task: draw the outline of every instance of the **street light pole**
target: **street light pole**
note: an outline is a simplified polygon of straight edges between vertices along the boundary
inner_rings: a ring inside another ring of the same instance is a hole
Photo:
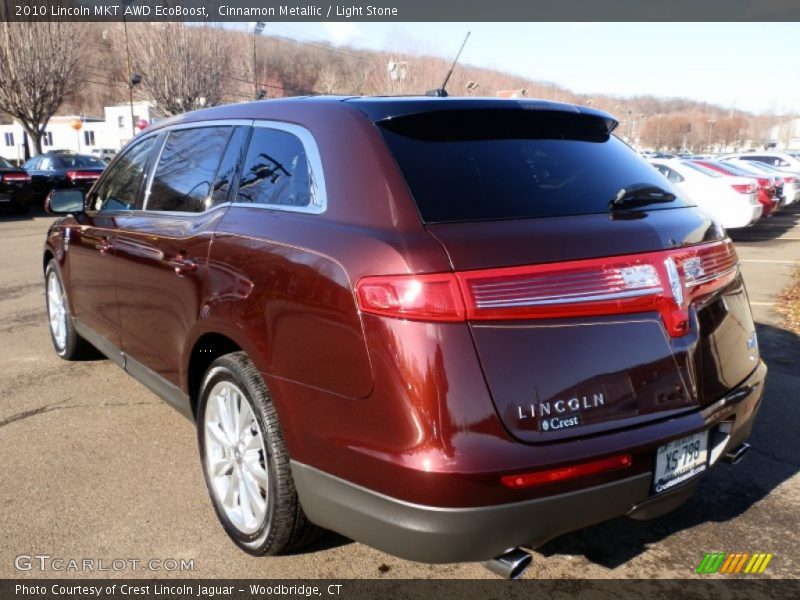
[[[263,22],[255,22],[253,26],[252,50],[253,82],[254,89],[253,93],[253,97],[257,100],[261,99],[259,91],[257,72],[257,48],[256,46],[257,36],[263,32],[266,24]]]
[[[125,11],[130,4],[136,0],[123,0],[124,9],[123,10],[123,23],[126,55],[127,71],[129,86],[129,102],[131,121],[131,126],[132,138],[136,136],[133,102],[133,76],[131,66],[131,62],[128,37],[127,22]]]
[[[658,112],[657,116],[657,120],[656,143],[656,151],[660,151],[661,144],[660,143],[661,124],[661,120],[662,114]]]

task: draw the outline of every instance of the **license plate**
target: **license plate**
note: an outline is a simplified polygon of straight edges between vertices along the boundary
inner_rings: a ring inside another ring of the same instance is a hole
[[[672,441],[658,448],[656,455],[656,465],[653,482],[653,488],[656,493],[664,492],[698,475],[707,469],[707,460],[708,432],[703,432]]]

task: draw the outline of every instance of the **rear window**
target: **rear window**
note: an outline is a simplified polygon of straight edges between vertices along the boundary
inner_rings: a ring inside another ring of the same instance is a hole
[[[103,168],[107,165],[99,159],[92,156],[78,155],[74,156],[63,156],[58,159],[63,168],[71,169],[78,168]]]
[[[609,204],[621,189],[632,184],[653,184],[681,196],[663,177],[626,144],[608,133],[605,121],[598,116],[547,111],[510,110],[466,110],[430,112],[379,121],[378,125],[406,180],[423,220],[428,223],[542,217],[604,213],[609,212]],[[687,206],[678,198],[673,203],[648,205],[648,209],[656,210]]]
[[[700,172],[709,177],[716,178],[723,177],[724,175],[718,171],[717,171],[698,163],[690,161],[682,161],[682,164],[688,167]]]

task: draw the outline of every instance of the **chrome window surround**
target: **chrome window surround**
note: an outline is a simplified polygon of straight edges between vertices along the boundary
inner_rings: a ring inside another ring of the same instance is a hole
[[[144,143],[148,140],[153,139],[157,147],[163,141],[158,139],[161,134],[160,130],[144,134],[132,140],[117,152],[111,161],[102,172],[100,177],[85,195],[85,200],[88,200],[89,196],[101,188],[108,176],[107,174],[114,168],[121,158],[127,155],[136,147]],[[104,214],[110,214],[129,213],[136,209],[97,210],[93,209],[87,212],[95,213],[100,212]],[[149,170],[145,182],[147,186],[146,193],[149,188],[149,182],[152,170]],[[149,155],[144,168],[149,169],[149,165],[151,158]]]
[[[180,124],[167,127],[154,133],[161,136],[160,144],[151,169],[148,175],[144,195],[142,212],[151,212],[155,214],[163,214],[197,216],[204,213],[191,213],[171,211],[147,211],[154,176],[169,132],[177,130],[227,126],[231,127],[242,126],[272,129],[292,134],[300,140],[305,151],[309,166],[310,202],[309,206],[292,206],[229,201],[217,204],[208,210],[214,210],[221,207],[230,206],[267,209],[293,213],[322,214],[327,210],[327,196],[321,157],[316,141],[308,130],[300,125],[272,120],[215,120]]]

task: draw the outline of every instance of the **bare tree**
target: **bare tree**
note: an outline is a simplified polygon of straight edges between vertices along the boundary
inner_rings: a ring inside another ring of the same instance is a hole
[[[64,101],[65,97],[76,90],[80,78],[78,66],[82,57],[82,24],[55,22],[2,22],[0,26],[0,105],[0,111],[5,112],[20,123],[32,141],[36,153],[41,153],[41,141],[45,127]]]
[[[160,112],[166,115],[174,115],[206,106],[222,104],[230,59],[229,40],[225,32],[215,27],[193,26],[177,22],[143,24],[130,28],[130,43],[134,69],[142,75],[142,91],[155,101]]]

